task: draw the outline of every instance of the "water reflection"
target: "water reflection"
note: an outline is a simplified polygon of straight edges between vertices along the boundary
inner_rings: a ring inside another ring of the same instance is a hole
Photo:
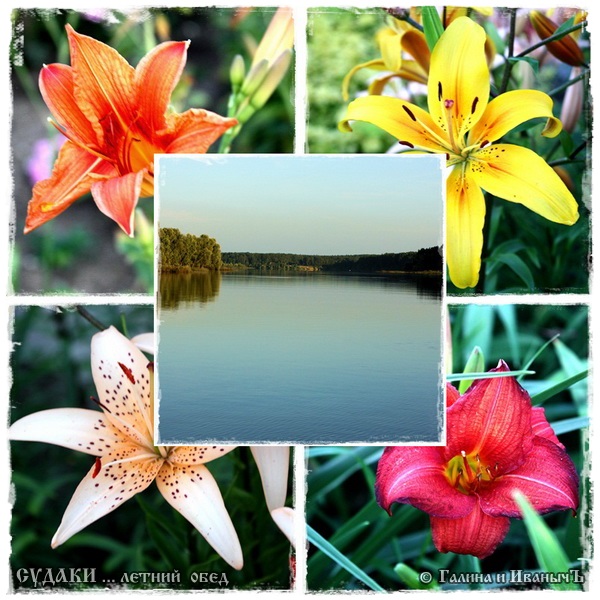
[[[309,280],[312,285],[329,285],[333,284],[351,287],[367,284],[371,287],[394,288],[402,288],[403,293],[425,299],[441,299],[442,279],[441,275],[404,274],[376,274],[370,275],[350,273],[333,274],[329,273],[306,273],[295,271],[245,271],[232,273],[208,272],[190,273],[184,274],[160,273],[160,308],[176,310],[181,304],[214,302],[219,294],[223,277],[227,280],[235,280],[236,284],[257,285],[255,284],[274,285],[284,277],[291,284],[305,285]]]
[[[161,308],[175,310],[183,303],[184,306],[198,302],[202,303],[213,302],[219,294],[221,285],[221,272],[210,272],[188,273],[160,273],[160,302]]]

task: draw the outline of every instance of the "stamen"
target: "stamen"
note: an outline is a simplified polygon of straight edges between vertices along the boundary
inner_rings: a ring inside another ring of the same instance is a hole
[[[438,100],[441,101],[443,94],[442,90],[442,86],[441,82],[438,82]]]
[[[453,120],[452,109],[455,103],[453,99],[447,99],[443,101],[446,114],[446,122],[448,133],[450,143],[452,148],[456,154],[460,154],[460,150],[456,143],[454,129],[453,124]]]
[[[464,465],[468,480],[472,481],[474,477],[474,474],[471,468],[467,459],[467,456],[465,451],[461,451],[461,457],[462,455]]]
[[[399,144],[407,146],[411,148],[414,148],[414,145],[411,143],[407,141],[398,141]]]
[[[109,413],[111,413],[111,411],[99,401],[99,400],[92,396],[90,396],[90,400],[96,404]]]
[[[484,140],[480,145],[479,148],[481,149],[486,146],[486,145],[490,143],[489,142],[488,140]]]
[[[474,114],[476,107],[478,103],[479,98],[477,97],[475,97],[473,102],[472,105],[471,110],[471,114]]]
[[[96,478],[100,471],[102,467],[101,459],[98,456],[95,460],[94,470],[92,474],[92,478]]]

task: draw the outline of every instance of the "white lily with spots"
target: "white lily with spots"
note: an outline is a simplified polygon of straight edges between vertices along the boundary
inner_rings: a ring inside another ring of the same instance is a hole
[[[93,336],[91,347],[92,373],[99,397],[96,401],[101,410],[62,408],[41,411],[20,419],[9,428],[9,440],[34,441],[54,444],[95,456],[95,462],[74,493],[50,545],[55,548],[89,525],[115,509],[155,481],[163,497],[189,521],[224,560],[237,570],[243,567],[243,558],[240,543],[216,482],[205,464],[233,450],[236,446],[155,446],[153,431],[153,366],[136,345],[135,341],[146,351],[153,352],[153,336],[146,334],[130,340],[111,327]],[[289,446],[260,446],[250,448],[259,469],[269,512],[284,506],[286,494],[289,457]]]

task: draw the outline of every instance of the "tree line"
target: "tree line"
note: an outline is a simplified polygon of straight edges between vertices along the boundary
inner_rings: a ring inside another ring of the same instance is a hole
[[[159,228],[160,252],[160,267],[162,271],[172,272],[181,271],[189,271],[202,269],[219,270],[222,266],[222,258],[220,245],[214,239],[205,234],[198,236],[191,234],[183,234],[176,228]]]
[[[307,270],[337,272],[364,272],[391,271],[414,272],[442,272],[442,258],[441,249],[437,247],[432,247],[401,253],[388,253],[376,255],[313,255],[281,253],[223,252],[222,259],[224,266],[269,270]]]

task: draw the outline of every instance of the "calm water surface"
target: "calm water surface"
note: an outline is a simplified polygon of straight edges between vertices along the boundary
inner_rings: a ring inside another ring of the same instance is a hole
[[[279,274],[220,274],[162,275],[158,362],[160,392],[159,435],[162,443],[188,443],[206,441],[325,443],[343,443],[411,441],[439,441],[441,434],[441,285],[437,278],[365,276],[289,273]]]

